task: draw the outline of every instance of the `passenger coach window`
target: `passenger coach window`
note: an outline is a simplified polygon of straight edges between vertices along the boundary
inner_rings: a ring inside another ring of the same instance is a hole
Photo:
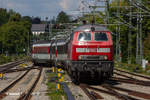
[[[107,35],[107,34],[103,32],[98,32],[100,33],[95,33],[94,37],[95,39],[95,41],[107,41],[108,40]]]
[[[78,41],[90,41],[91,39],[91,34],[89,33],[83,32],[85,33],[80,33],[78,37]]]

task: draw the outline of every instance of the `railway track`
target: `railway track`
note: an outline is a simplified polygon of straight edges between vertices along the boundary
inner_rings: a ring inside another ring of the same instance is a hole
[[[91,100],[103,99],[103,97],[95,92],[93,91],[90,92],[88,89],[88,86],[84,84],[80,84],[80,87],[89,98]]]
[[[17,79],[14,81],[8,86],[1,91],[0,92],[0,100],[1,100],[7,96],[7,93],[9,96],[9,91],[13,89],[12,88],[16,87],[17,84],[23,79],[24,79],[24,78],[32,69],[36,69],[39,70],[39,73],[37,78],[32,86],[27,93],[23,92],[25,93],[21,93],[21,95],[18,100],[28,100],[29,97],[31,97],[31,94],[36,86],[40,78],[42,70],[42,68],[30,67],[28,68],[26,68],[19,70],[16,71],[16,70],[11,71],[13,70],[7,71],[11,73],[11,72],[26,71],[26,72]]]
[[[85,95],[86,93],[88,97],[93,97],[93,95],[91,95],[89,91],[88,95],[85,91],[85,90],[89,89],[93,91],[96,91],[100,93],[104,93],[108,95],[117,97],[119,100],[121,99],[122,100],[141,100],[139,99],[133,98],[129,96],[122,94],[118,92],[113,89],[111,89],[108,87],[99,86],[105,88],[106,90],[98,88],[97,88],[87,85],[83,84],[85,85],[81,84],[84,85],[81,87],[85,89],[84,90],[82,89],[85,93]],[[93,99],[90,98],[90,100],[96,100],[97,98],[96,99],[94,98],[95,99],[91,98]],[[98,94],[99,96],[103,98],[103,97]],[[108,88],[109,88],[109,89],[108,90]]]
[[[12,73],[17,72],[24,71],[32,69],[39,69],[39,68],[32,66],[31,67],[21,68],[14,69],[10,69],[4,72],[3,73],[3,74],[8,73]]]
[[[113,86],[109,84],[106,84],[101,86],[105,87],[103,88],[113,89],[117,90],[128,93],[128,95],[130,95],[138,97],[145,99],[149,99],[148,100],[150,99],[150,94],[139,92],[136,91],[123,88]]]
[[[0,100],[1,100],[6,96],[7,96],[6,92],[8,91],[13,87],[22,79],[28,74],[30,70],[27,71],[20,77],[13,82],[8,86],[1,91],[0,94]]]
[[[146,86],[150,86],[150,81],[138,80],[140,79],[133,78],[126,75],[115,72],[113,73],[116,74],[116,75],[125,77],[126,78],[113,77],[112,76],[112,80],[114,80],[127,83],[133,84]]]
[[[138,80],[136,81],[137,80],[127,79],[122,78],[114,77],[110,80],[114,81],[121,82],[125,83],[138,85],[147,86],[149,87],[150,85],[150,83],[146,81],[147,82]]]
[[[145,76],[132,73],[128,72],[127,73],[127,74],[129,74],[140,77],[147,79],[146,81],[141,79],[142,80],[134,78],[129,75],[129,76],[125,74],[123,74],[126,73],[126,72],[120,70],[116,70],[119,71],[119,72],[117,72],[115,71],[114,74],[117,74],[115,75],[120,76],[124,78],[116,77],[111,77],[113,78],[105,82],[99,86],[98,87],[96,86],[93,87],[92,85],[82,84],[81,83],[80,87],[89,98],[91,100],[103,99],[103,96],[99,94],[99,93],[103,93],[117,98],[120,100],[140,100],[142,99],[146,100],[150,100],[150,95],[149,93],[141,92],[130,89],[127,89],[119,86],[111,85],[116,82],[120,82],[130,84],[140,85],[148,87],[150,87],[150,84],[149,77]],[[100,92],[98,93],[96,93],[96,92]],[[120,72],[121,72],[121,73],[118,73]],[[123,73],[122,72],[125,72]]]
[[[33,92],[41,76],[42,70],[42,69],[41,67],[38,75],[35,81],[31,87],[26,94],[26,92],[25,92],[17,99],[19,100],[30,100],[32,96],[32,92]]]
[[[0,69],[0,73],[3,73],[10,69],[14,68],[15,67],[20,64],[24,63],[25,60],[21,60],[19,61],[15,61],[17,62],[10,63],[6,65],[1,66]]]
[[[125,78],[116,77],[112,77],[112,81],[113,80],[126,83],[139,85],[146,86],[150,86],[150,78],[146,76],[141,75],[129,72],[120,70],[121,69],[115,69],[114,75],[115,74],[118,76],[124,77]],[[146,79],[146,81],[141,79],[134,78],[132,77],[133,75],[135,78],[136,75],[136,77],[140,77]],[[127,74],[126,76],[126,73],[132,75],[131,77],[130,75],[129,77]]]
[[[138,98],[142,98],[145,99],[150,100],[150,94],[139,92],[132,90],[122,88],[110,85],[111,84],[103,84],[97,87],[95,87],[85,84],[81,84],[80,87],[89,98],[91,100],[104,99],[103,96],[102,96],[99,94],[95,92],[103,93],[108,95],[113,96],[119,99],[120,100],[142,100]],[[123,93],[119,93],[121,92],[125,92]],[[102,87],[104,89],[101,89]],[[100,86],[101,88],[99,88]],[[120,92],[118,92],[119,90]]]
[[[115,70],[121,72],[126,73],[131,75],[136,76],[150,80],[150,77],[139,74],[135,73],[122,70],[121,69],[115,68]]]

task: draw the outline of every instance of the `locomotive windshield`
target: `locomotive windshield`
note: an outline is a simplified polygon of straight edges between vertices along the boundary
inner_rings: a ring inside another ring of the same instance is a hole
[[[95,39],[95,41],[107,41],[108,39],[106,33],[102,32],[98,32],[100,33],[95,33],[94,37]]]
[[[78,37],[78,41],[90,41],[91,39],[91,34],[90,33],[82,32],[84,33],[80,33]]]

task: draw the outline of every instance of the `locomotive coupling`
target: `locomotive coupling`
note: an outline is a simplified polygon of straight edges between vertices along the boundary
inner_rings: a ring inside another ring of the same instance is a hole
[[[84,72],[85,71],[89,69],[86,67],[88,67],[86,63],[85,63],[82,68],[83,68]]]

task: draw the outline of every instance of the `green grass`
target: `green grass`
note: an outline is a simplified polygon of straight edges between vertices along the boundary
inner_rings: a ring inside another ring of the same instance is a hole
[[[147,75],[150,75],[150,73],[147,73],[148,70],[150,70],[150,66],[146,66],[146,68],[144,71],[141,65],[135,64],[119,63],[115,63],[115,66],[116,68],[120,68],[126,70],[130,72],[134,72]]]
[[[57,76],[57,74],[55,73],[49,72],[51,73],[47,73],[48,77],[48,79],[49,79],[47,84],[48,88],[48,92],[47,90],[48,93],[47,94],[50,98],[50,100],[62,100],[63,95],[65,99],[66,100],[67,100],[67,97],[61,85],[59,90],[56,89],[57,82],[57,78],[55,81],[51,81],[52,78]]]

